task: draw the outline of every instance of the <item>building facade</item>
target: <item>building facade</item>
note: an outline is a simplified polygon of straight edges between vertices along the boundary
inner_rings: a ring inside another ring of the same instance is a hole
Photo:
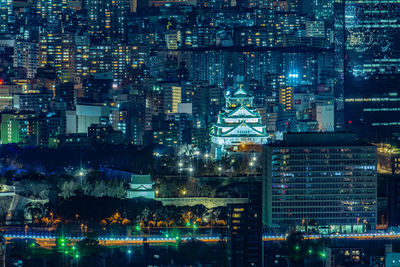
[[[227,248],[227,254],[228,266],[232,267],[235,266],[262,266],[262,231],[261,216],[259,206],[252,204],[227,204],[228,214],[228,224],[227,235],[228,239]]]
[[[344,97],[345,123],[348,129],[362,136],[377,139],[377,141],[384,141],[393,134],[400,132],[399,109],[400,98],[398,94],[398,81],[400,77],[400,45],[398,37],[400,33],[400,3],[395,0],[382,1],[378,0],[365,1],[351,0],[345,0],[346,47],[345,52],[346,63],[344,77],[345,84]]]
[[[286,134],[282,143],[264,146],[263,200],[263,223],[268,227],[280,229],[285,231],[291,228],[307,231],[315,230],[325,232],[359,232],[369,229],[374,229],[377,222],[377,156],[376,147],[372,145],[357,143],[355,135],[340,133],[305,133],[301,134]]]

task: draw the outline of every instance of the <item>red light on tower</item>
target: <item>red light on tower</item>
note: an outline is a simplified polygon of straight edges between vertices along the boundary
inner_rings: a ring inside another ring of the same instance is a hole
[[[347,122],[350,124],[352,124],[352,121],[350,120]]]
[[[288,120],[285,124],[288,126],[289,124]]]

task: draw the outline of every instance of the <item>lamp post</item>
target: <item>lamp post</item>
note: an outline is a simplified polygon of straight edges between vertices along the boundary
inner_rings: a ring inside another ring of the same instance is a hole
[[[179,174],[179,179],[181,182],[182,178],[183,164],[181,161],[180,161],[178,164],[179,170],[178,168]]]
[[[127,251],[128,257],[128,263],[130,266],[131,262],[131,258],[132,252],[133,252],[131,248],[129,247]]]
[[[252,160],[249,164],[250,168],[250,176],[252,174],[254,163]]]
[[[191,165],[188,170],[189,172],[189,178],[193,177],[192,176],[192,172],[193,174],[194,169]]]
[[[83,168],[82,167],[78,173],[79,178],[80,176],[80,183],[82,187],[83,181],[83,177],[85,174],[85,172]]]

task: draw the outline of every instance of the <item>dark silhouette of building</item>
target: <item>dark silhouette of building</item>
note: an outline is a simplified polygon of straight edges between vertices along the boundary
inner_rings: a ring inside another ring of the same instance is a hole
[[[227,206],[228,222],[228,226],[227,235],[228,239],[227,248],[228,266],[262,266],[262,234],[261,211],[260,207],[258,205],[250,204],[232,204]]]

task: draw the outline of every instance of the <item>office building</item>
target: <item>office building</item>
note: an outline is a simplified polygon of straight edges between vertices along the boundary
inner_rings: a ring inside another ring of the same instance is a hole
[[[14,51],[14,62],[13,66],[16,67],[21,67],[26,69],[27,74],[27,78],[34,78],[36,74],[39,63],[38,58],[39,58],[38,47],[38,43],[17,41],[15,44]]]
[[[359,232],[375,228],[377,221],[377,154],[375,146],[357,142],[355,134],[335,133],[294,133],[292,134],[285,134],[282,142],[264,146],[263,201],[263,222],[266,226],[286,231],[290,229],[295,229],[307,231],[316,230],[328,232]]]
[[[75,77],[75,46],[69,34],[53,33],[44,33],[40,35],[39,44],[39,68],[51,67],[55,68],[56,74],[58,79],[62,82],[73,82]]]
[[[31,113],[2,113],[1,118],[1,143],[6,144],[13,143],[27,145],[39,145],[39,122],[37,114]]]
[[[12,15],[13,5],[13,1],[11,0],[4,0],[0,2],[0,33],[9,33],[10,29],[10,25],[9,25],[11,20],[10,18]]]
[[[377,148],[377,172],[380,174],[400,174],[400,152],[399,148],[393,145],[382,143],[378,143],[380,144],[376,144]]]
[[[54,141],[65,135],[66,131],[66,120],[64,112],[48,112],[40,114],[39,119],[39,127],[40,131],[39,138],[39,145],[42,147],[50,147],[54,145]]]
[[[93,144],[113,144],[115,145],[122,144],[123,140],[123,133],[119,131],[115,131],[112,127],[112,126],[106,123],[101,123],[99,124],[93,124],[88,127],[88,136]]]
[[[347,0],[345,4],[346,45],[345,56],[346,60],[345,73],[345,123],[348,129],[355,132],[359,135],[384,141],[388,137],[400,132],[400,111],[399,107],[400,99],[397,88],[400,77],[400,51],[399,47],[400,23],[400,3],[394,0],[382,1],[377,0],[367,1]]]
[[[89,32],[92,37],[93,42],[102,43],[102,41],[106,41],[108,43],[119,42],[126,40],[126,17],[130,10],[130,1],[126,0],[89,0],[85,2],[88,10],[89,20]]]
[[[228,216],[227,225],[227,254],[228,266],[232,267],[237,266],[237,267],[244,266],[262,266],[262,227],[260,210],[259,206],[252,204],[229,204],[227,207],[227,218]]]
[[[74,87],[74,83],[70,82],[66,82],[64,83],[59,83],[56,85],[55,92],[55,99],[59,102],[65,103],[67,109],[70,110],[74,110],[76,105],[77,99],[77,95],[76,91]]]
[[[4,84],[0,83],[0,110],[10,109],[10,111],[13,107],[13,103],[14,94],[22,93],[22,87],[16,84]]]
[[[176,84],[170,83],[163,83],[162,85],[161,83],[161,88],[163,95],[163,102],[164,112],[167,113],[177,113],[178,111],[178,104],[182,102],[181,98],[182,96],[181,90],[182,90],[181,86],[177,86]]]
[[[52,98],[52,95],[49,93],[32,93],[30,94],[15,94],[13,97],[13,107],[15,110],[40,112],[42,111],[49,110]]]

